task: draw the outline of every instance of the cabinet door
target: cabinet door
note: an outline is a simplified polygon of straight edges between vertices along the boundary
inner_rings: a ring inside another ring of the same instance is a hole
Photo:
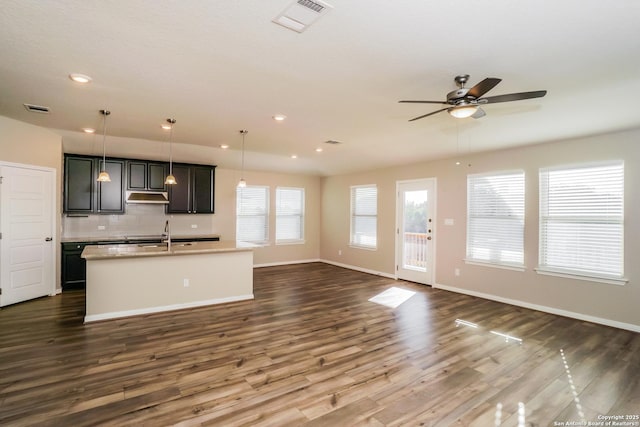
[[[193,200],[192,213],[214,213],[214,168],[206,166],[194,166],[192,169],[193,188],[192,195]]]
[[[127,170],[128,174],[127,187],[128,190],[145,190],[147,183],[147,162],[131,161],[127,161]]]
[[[166,187],[164,183],[166,178],[167,173],[167,169],[165,163],[148,163],[147,172],[147,189],[155,191],[166,191]]]
[[[62,257],[61,256],[62,270],[61,284],[63,290],[84,288],[86,283],[86,261],[80,257],[85,244],[78,244],[63,244]]]
[[[175,176],[177,184],[173,185],[167,185],[168,189],[169,203],[167,206],[167,213],[191,213],[191,198],[190,167],[186,165],[179,165],[173,164],[173,175]]]
[[[124,172],[125,168],[124,161],[120,160],[107,160],[104,166],[111,177],[111,182],[99,182],[97,196],[97,213],[124,213],[125,209],[124,192]],[[99,169],[103,168],[101,159],[95,163],[97,163]]]
[[[94,191],[96,182],[94,175],[94,162],[93,158],[65,156],[64,183],[64,212],[69,213],[91,213],[94,208]]]

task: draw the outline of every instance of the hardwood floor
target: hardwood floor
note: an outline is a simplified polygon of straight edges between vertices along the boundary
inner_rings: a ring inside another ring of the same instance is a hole
[[[84,293],[77,291],[0,309],[0,425],[90,426],[94,425],[317,426],[386,426],[405,425],[518,426],[519,408],[523,408],[527,426],[545,426],[568,421],[598,421],[598,415],[640,415],[640,334],[624,331],[318,263],[255,269],[255,300],[83,325]],[[392,286],[417,292],[395,310],[367,300]],[[491,330],[522,339],[522,343],[496,335]],[[476,323],[477,328],[456,321]]]

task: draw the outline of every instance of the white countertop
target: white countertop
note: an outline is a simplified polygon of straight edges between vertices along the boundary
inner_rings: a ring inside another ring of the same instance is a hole
[[[166,244],[123,244],[101,245],[93,245],[85,247],[81,256],[87,260],[94,260],[118,258],[126,258],[156,256],[164,256],[206,254],[224,252],[251,251],[257,246],[247,243],[232,241],[214,241],[206,242],[190,242],[172,243],[169,251]]]

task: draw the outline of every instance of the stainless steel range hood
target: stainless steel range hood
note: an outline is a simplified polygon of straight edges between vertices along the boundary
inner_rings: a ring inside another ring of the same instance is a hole
[[[126,203],[149,204],[169,204],[168,193],[164,192],[133,191],[126,191]]]

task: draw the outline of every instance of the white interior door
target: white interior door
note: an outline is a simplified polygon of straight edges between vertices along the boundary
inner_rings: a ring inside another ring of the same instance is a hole
[[[54,293],[55,289],[54,249],[55,209],[54,204],[55,174],[53,170],[17,165],[0,165],[0,247],[0,307]]]
[[[397,207],[396,264],[397,278],[424,284],[432,285],[434,277],[435,218],[435,178],[421,180],[397,182]]]

